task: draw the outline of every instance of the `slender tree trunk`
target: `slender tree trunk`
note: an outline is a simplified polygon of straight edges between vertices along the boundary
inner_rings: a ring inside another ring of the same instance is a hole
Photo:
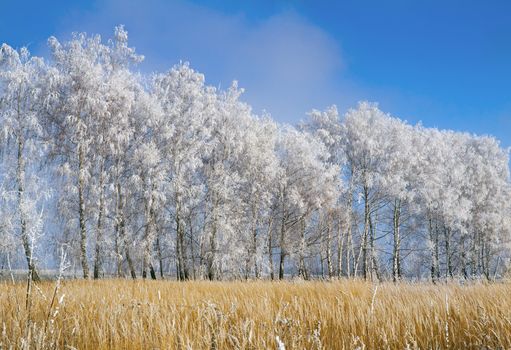
[[[219,204],[218,200],[215,193],[213,193],[213,204],[212,213],[213,219],[211,227],[211,233],[209,237],[210,251],[207,258],[207,276],[209,280],[214,280],[218,278],[218,274],[217,273],[219,269],[217,258],[217,252],[218,248],[217,243],[217,233],[218,215],[217,211]]]
[[[480,252],[481,257],[479,258],[481,262],[481,270],[483,275],[488,279],[489,276],[488,275],[486,272],[486,262],[484,256],[485,247],[484,244],[484,239],[481,238],[481,249],[480,247],[481,254]]]
[[[351,229],[349,237],[348,235],[349,245],[348,250],[349,250],[347,258],[348,263],[347,266],[348,276],[350,276],[354,277],[357,275],[358,267],[357,268],[358,263],[358,259],[356,256],[355,242],[354,238],[353,229]],[[351,263],[351,267],[350,269],[350,265]]]
[[[447,227],[444,227],[445,248],[446,254],[446,266],[447,264],[446,277],[454,278],[453,277],[453,272],[452,261],[450,245],[451,237],[451,229]]]
[[[200,271],[201,279],[204,279],[206,274],[205,274],[207,262],[205,261],[207,260],[206,256],[204,240],[204,235],[199,236],[199,267]],[[204,231],[205,230],[201,231],[204,232]]]
[[[153,229],[154,211],[153,204],[154,200],[152,192],[146,206],[146,223],[144,237],[144,247],[143,264],[143,268],[142,277],[145,278],[147,277],[147,271],[148,267],[152,279],[156,279],[156,274],[153,267],[151,259],[151,251],[153,248]],[[151,192],[155,191],[154,190],[154,185],[151,186]]]
[[[217,267],[216,256],[217,246],[216,241],[216,237],[217,231],[216,224],[215,222],[210,239],[210,246],[211,250],[210,254],[210,258],[208,262],[208,276],[209,280],[214,280],[217,278],[216,271],[215,271]]]
[[[101,167],[100,182],[100,197],[98,217],[97,225],[96,230],[95,254],[93,272],[93,278],[98,280],[101,267],[101,248],[103,236],[103,221],[102,223],[104,208],[104,189],[103,166]]]
[[[484,274],[484,247],[483,232],[479,230],[478,235],[478,244],[477,249],[478,247],[477,260],[477,273],[479,277],[483,276]]]
[[[161,279],[164,279],[163,262],[162,252],[161,248],[160,239],[160,235],[158,235],[157,238],[156,242],[157,248],[157,253],[159,264],[159,270]]]
[[[196,272],[195,259],[194,242],[193,235],[194,233],[192,223],[191,213],[187,219],[189,228],[190,238],[190,243],[189,241],[190,247],[190,260],[192,268],[192,277],[195,281],[196,279]]]
[[[176,224],[176,248],[177,266],[178,270],[177,275],[178,275],[178,279],[182,281],[188,279],[188,273],[185,260],[185,255],[184,232],[181,222],[179,206],[177,206],[176,219],[175,218]]]
[[[185,236],[185,230],[183,226],[181,224],[179,237],[180,241],[180,257],[181,261],[180,262],[182,269],[182,275],[185,281],[189,279],[189,275],[188,260],[186,243]]]
[[[119,244],[121,253],[124,248],[124,252],[130,273],[132,279],[136,279],[136,272],[135,267],[130,254],[129,244],[127,244],[126,237],[126,229],[124,213],[124,209],[122,191],[121,185],[118,181],[116,185],[117,197],[117,217],[116,221],[118,226],[120,243]],[[122,266],[122,255],[120,252],[118,263],[118,270],[121,270]]]
[[[432,219],[430,213],[428,216],[428,225],[429,237],[431,245],[431,265],[430,267],[431,279],[434,284],[436,275],[435,271],[436,266],[435,261],[435,257],[434,250],[435,252],[434,241],[434,236],[432,224]]]
[[[33,252],[32,251],[29,237],[27,231],[26,216],[24,204],[25,163],[23,155],[24,143],[21,135],[19,135],[17,145],[17,163],[16,176],[18,188],[18,209],[20,224],[20,233],[24,250],[30,277],[35,281],[39,281],[40,279],[32,257]]]
[[[400,224],[401,202],[399,199],[396,199],[394,203],[393,228],[394,239],[393,250],[393,281],[396,282],[401,279],[401,272],[400,265],[401,267],[400,256],[400,248],[401,244],[400,229]]]
[[[331,213],[327,214],[327,229],[326,246],[326,250],[327,270],[329,279],[333,278],[334,273],[333,268],[333,264],[331,244],[332,238],[332,223],[333,219]]]
[[[251,252],[254,271],[254,275],[256,279],[259,279],[260,275],[259,270],[257,259],[257,238],[258,216],[258,212],[257,207],[256,205],[253,209],[252,218],[253,216],[252,237],[252,245]]]
[[[176,232],[175,253],[175,258],[176,274],[176,278],[178,281],[182,281],[184,279],[182,275],[182,269],[180,256],[181,256],[180,250],[179,229],[179,223],[176,228]],[[179,222],[179,221],[176,216],[176,221]]]
[[[352,167],[348,191],[347,209],[348,209],[346,226],[347,232],[346,232],[348,243],[347,241],[346,264],[346,273],[347,277],[351,277],[351,270],[352,266],[355,267],[355,261],[352,265],[351,262],[350,252],[354,260],[355,256],[355,252],[354,248],[352,223],[353,217],[353,196],[354,180],[353,176],[354,174],[354,170]],[[339,254],[339,271],[338,273],[340,278],[342,272],[340,267],[342,260],[342,254]],[[353,276],[355,275],[355,271],[353,271]],[[338,229],[340,230],[341,225]]]
[[[211,280],[215,280],[217,277],[216,271],[217,267],[216,255],[217,251],[217,241],[216,243],[217,237],[217,226],[216,219],[215,217],[214,221],[210,238],[210,256],[208,260],[208,279]]]
[[[465,235],[462,235],[460,244],[461,248],[460,261],[461,259],[460,265],[461,263],[462,276],[463,274],[464,279],[468,279],[467,262],[466,254],[465,249]]]
[[[364,185],[364,230],[361,245],[362,255],[362,259],[363,279],[367,279],[369,271],[368,256],[369,256],[368,251],[368,239],[370,227],[369,228],[370,214],[369,197],[367,185]]]
[[[299,261],[299,271],[298,269],[299,276],[306,280],[308,279],[308,273],[305,262],[306,239],[305,234],[305,217],[300,218],[300,235],[301,233],[300,240]]]
[[[274,271],[273,250],[273,231],[272,226],[273,222],[273,218],[271,216],[268,220],[268,224],[267,239],[268,239],[267,244],[268,250],[269,264],[270,276],[271,280],[274,280],[275,276],[274,275]]]
[[[137,277],[135,267],[132,259],[130,253],[129,247],[130,246],[126,247],[126,260],[128,264],[128,267],[130,271],[131,278],[135,280]]]
[[[245,257],[245,261],[244,276],[244,280],[247,281],[248,281],[251,267],[251,256],[252,258],[251,248],[249,247],[246,252]]]
[[[280,236],[280,249],[279,270],[279,280],[285,279],[284,278],[284,266],[286,253],[285,246],[286,221],[287,213],[284,212],[282,219],[281,225]]]
[[[473,235],[471,248],[472,248],[470,252],[470,265],[471,275],[473,279],[475,278],[477,271],[477,265],[478,251],[477,247],[478,235],[477,231],[474,230]]]
[[[369,220],[370,235],[369,238],[370,260],[370,270],[369,272],[370,280],[373,280],[375,275],[378,280],[380,280],[380,278],[378,266],[375,252],[375,248],[376,226],[376,221],[373,225],[373,221],[370,215]]]
[[[482,254],[482,261],[483,273],[485,277],[489,282],[490,278],[490,250],[489,245],[483,237],[482,244],[482,250],[481,248]]]
[[[82,267],[83,275],[84,279],[89,279],[89,268],[87,256],[87,237],[85,219],[84,187],[85,186],[84,171],[84,161],[83,146],[79,143],[78,150],[78,189],[79,211],[80,242],[80,256]]]
[[[342,262],[343,256],[344,244],[346,233],[343,233],[341,222],[341,220],[339,217],[338,228],[337,241],[338,245],[337,258],[337,266],[338,268],[337,273],[337,277],[342,277]],[[349,256],[349,248],[348,246],[347,253],[347,273],[349,276],[349,262],[348,264]]]
[[[435,241],[434,246],[435,262],[436,278],[439,279],[440,279],[440,269],[439,246],[439,235],[438,222],[436,222],[435,227]]]
[[[119,231],[118,224],[115,224],[114,228],[115,234],[114,241],[115,259],[116,273],[116,277],[119,278],[123,277],[122,264],[122,259],[120,243]]]
[[[431,277],[433,282],[435,282],[439,279],[440,275],[439,266],[439,262],[438,231],[437,224],[435,224],[435,228],[433,228],[433,224],[431,214],[429,214],[429,226],[430,240],[432,245],[431,254],[432,254],[431,259]]]
[[[151,279],[155,280],[157,279],[155,270],[153,265],[152,262],[149,262],[149,266]]]
[[[202,228],[201,230],[201,234],[198,239],[199,239],[199,267],[200,271],[201,279],[205,279],[209,276],[207,275],[208,270],[209,253],[207,250],[207,241],[208,237],[207,230],[208,220],[203,220]]]
[[[125,242],[124,241],[124,237],[122,237],[120,228],[121,224],[121,215],[122,203],[120,203],[120,186],[117,180],[115,186],[116,194],[115,198],[116,200],[115,234],[115,243],[116,263],[117,277],[119,278],[123,277],[122,264],[123,260],[122,255],[122,250],[124,246]]]

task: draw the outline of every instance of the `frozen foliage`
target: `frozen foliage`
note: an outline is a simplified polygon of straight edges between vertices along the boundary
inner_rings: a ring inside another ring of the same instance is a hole
[[[204,76],[182,62],[166,72],[145,76],[134,69],[143,59],[128,43],[128,35],[122,26],[116,28],[113,39],[103,42],[100,37],[76,33],[67,43],[49,38],[51,56],[46,60],[30,56],[26,49],[15,50],[4,43],[0,50],[0,261],[5,265],[28,266],[36,278],[41,259],[34,259],[34,247],[58,255],[60,245],[67,244],[70,264],[86,278],[108,276],[152,277],[175,275],[179,280],[196,279],[315,277],[413,278],[482,277],[490,279],[502,277],[508,272],[511,219],[508,154],[494,138],[410,125],[381,111],[376,104],[363,102],[340,117],[335,105],[323,111],[313,110],[298,127],[279,125],[268,116],[256,116],[240,98],[243,92],[235,82],[225,91],[206,85]]]

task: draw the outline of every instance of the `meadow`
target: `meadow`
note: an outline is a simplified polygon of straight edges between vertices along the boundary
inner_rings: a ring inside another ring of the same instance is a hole
[[[30,303],[26,304],[26,284],[3,282],[0,286],[1,349],[201,349],[384,349],[511,348],[511,285],[506,283],[458,285],[454,283],[438,285],[429,284],[392,283],[374,284],[358,281],[312,282],[180,282],[157,281],[104,280],[97,281],[65,280],[55,294],[55,282],[41,282],[32,289]]]

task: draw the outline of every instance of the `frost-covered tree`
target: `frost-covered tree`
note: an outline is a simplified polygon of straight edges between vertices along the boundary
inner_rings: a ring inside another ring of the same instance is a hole
[[[165,160],[166,202],[168,215],[172,216],[170,221],[175,230],[175,248],[177,275],[179,279],[184,280],[195,274],[195,263],[194,250],[197,241],[200,237],[193,233],[193,224],[198,220],[196,208],[203,196],[204,188],[198,176],[203,166],[203,159],[210,151],[210,141],[211,137],[210,128],[214,112],[216,98],[214,90],[205,86],[203,75],[192,70],[188,64],[181,64],[171,69],[168,73],[156,76],[154,80],[154,96],[161,103],[164,115],[164,121],[158,132],[159,137],[158,146]]]
[[[90,272],[87,251],[87,238],[89,229],[87,225],[88,218],[91,214],[89,192],[94,162],[92,145],[96,137],[94,132],[100,129],[101,122],[107,111],[107,102],[104,97],[106,93],[104,78],[104,72],[101,60],[104,48],[101,44],[99,36],[93,37],[88,37],[84,34],[76,34],[71,41],[62,44],[53,37],[49,39],[50,46],[54,63],[48,85],[51,89],[52,102],[48,114],[49,118],[47,123],[48,133],[52,133],[52,154],[59,163],[59,172],[63,179],[63,187],[60,193],[60,212],[67,218],[70,232],[74,231],[74,227],[78,227],[80,260],[84,278],[89,278]]]
[[[322,142],[329,154],[328,162],[339,166],[339,192],[337,196],[337,203],[323,211],[323,219],[318,223],[320,232],[325,233],[321,243],[323,244],[321,252],[324,250],[328,275],[331,279],[334,275],[333,238],[335,228],[337,225],[337,276],[340,277],[342,273],[343,251],[346,237],[351,237],[352,213],[352,194],[347,192],[343,182],[343,171],[345,167],[345,156],[342,146],[342,127],[339,118],[338,110],[336,106],[331,106],[323,112],[316,110],[310,111],[308,120],[300,126],[302,129],[309,132]],[[347,259],[349,262],[349,255]]]
[[[241,201],[240,209],[241,221],[239,227],[239,244],[244,245],[245,267],[245,278],[249,276],[252,270],[254,278],[260,278],[264,269],[265,262],[262,258],[268,253],[272,262],[267,267],[273,274],[273,249],[271,243],[271,237],[267,237],[271,234],[273,222],[274,183],[277,178],[280,169],[276,152],[278,130],[276,123],[266,117],[261,119],[252,118],[244,128],[243,146],[237,166],[237,171],[241,179],[239,194]]]
[[[19,233],[24,251],[25,256],[32,278],[39,279],[35,266],[35,259],[32,252],[35,225],[40,223],[35,221],[40,202],[47,192],[41,184],[42,180],[36,169],[44,153],[44,145],[41,141],[41,123],[40,116],[44,104],[42,92],[44,88],[43,78],[46,73],[46,65],[41,58],[31,57],[27,49],[23,48],[18,51],[5,44],[0,47],[0,110],[1,140],[6,145],[2,152],[3,160],[5,164],[5,172],[0,179],[5,184],[10,183],[9,190],[16,193],[16,202],[12,204],[15,209],[16,229]],[[8,232],[7,223],[3,230]],[[10,197],[3,196],[4,200]]]
[[[391,153],[392,144],[388,136],[390,132],[391,117],[378,109],[377,105],[364,102],[359,104],[358,108],[348,111],[342,123],[342,141],[347,163],[350,188],[357,201],[362,201],[364,206],[362,213],[363,221],[360,238],[359,251],[354,259],[354,273],[357,274],[360,265],[364,279],[378,273],[374,246],[379,207],[385,194],[385,173],[383,173],[383,166]]]
[[[236,276],[242,272],[237,269],[238,258],[243,252],[242,248],[232,244],[239,233],[237,229],[239,224],[240,214],[241,198],[238,194],[239,188],[242,181],[237,168],[237,163],[240,159],[243,149],[243,137],[251,117],[249,106],[238,100],[243,90],[238,89],[236,81],[228,90],[219,94],[216,99],[215,112],[211,121],[211,150],[205,159],[203,175],[206,188],[204,207],[204,239],[202,248],[205,252],[205,266],[207,277],[212,280],[221,277],[227,270]]]
[[[116,193],[116,188],[119,183],[119,157],[125,155],[121,153],[133,137],[134,130],[132,116],[137,97],[143,90],[141,84],[131,71],[131,66],[142,61],[143,56],[137,55],[134,49],[128,46],[128,36],[123,27],[119,26],[115,30],[114,39],[105,47],[104,60],[104,79],[106,95],[106,112],[102,119],[94,126],[99,128],[93,133],[97,136],[93,143],[94,171],[94,185],[92,189],[95,199],[96,213],[95,238],[94,262],[93,273],[94,278],[98,278],[102,268],[102,262],[107,256],[103,250],[111,245],[111,238],[117,243],[114,248],[117,259],[120,253],[119,246],[120,241],[118,236],[112,237],[105,236],[105,228],[108,224],[107,219],[111,216],[109,211],[116,212],[112,208],[116,202],[112,193]],[[119,221],[117,216],[113,223]],[[118,195],[123,196],[119,191]]]

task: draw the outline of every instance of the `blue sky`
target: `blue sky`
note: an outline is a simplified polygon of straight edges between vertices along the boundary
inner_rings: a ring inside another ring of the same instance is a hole
[[[361,100],[377,101],[384,111],[413,123],[420,121],[426,126],[452,129],[497,136],[505,147],[511,146],[511,3],[503,1],[327,1],[323,0],[267,1],[262,0],[224,1],[105,0],[96,1],[0,1],[0,42],[6,42],[15,47],[28,46],[34,54],[46,55],[46,40],[51,34],[66,40],[72,31],[84,31],[110,37],[116,24],[125,24],[131,43],[146,59],[139,69],[147,72],[165,70],[181,60],[190,62],[193,67],[204,73],[209,84],[226,88],[234,78],[246,89],[245,100],[252,104],[256,113],[266,110],[277,120],[290,123],[299,122],[311,108],[322,109],[334,103],[343,112]]]

